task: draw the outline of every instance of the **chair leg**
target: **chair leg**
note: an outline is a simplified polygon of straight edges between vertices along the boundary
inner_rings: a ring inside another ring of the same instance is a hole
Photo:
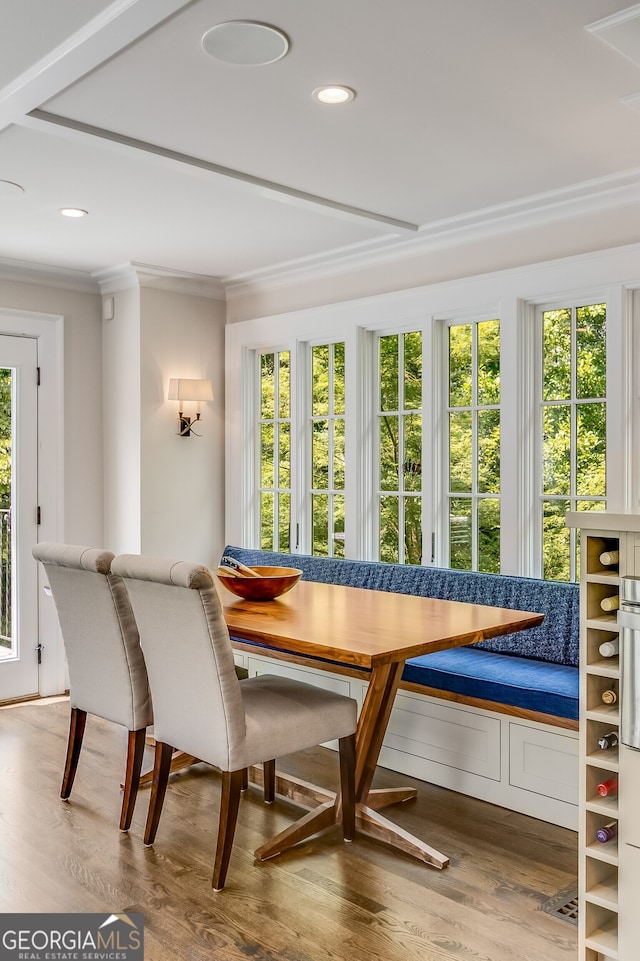
[[[220,891],[224,886],[230,858],[237,820],[243,777],[243,770],[222,773],[222,786],[218,835],[212,883],[213,890]]]
[[[65,800],[69,798],[73,785],[81,750],[86,723],[87,712],[73,707],[71,713],[67,752],[60,797]]]
[[[241,787],[242,792],[248,791],[249,781],[249,775],[248,768],[243,769],[242,788]]]
[[[161,814],[167,787],[173,748],[166,743],[156,742],[152,786],[144,837],[144,845],[150,845],[154,842]]]
[[[120,831],[128,831],[131,824],[139,786],[141,768],[144,754],[146,727],[137,731],[128,731],[128,748],[123,800],[121,809],[120,826]]]
[[[342,816],[343,836],[345,840],[350,841],[355,837],[356,814],[355,801],[355,734],[339,739],[340,775],[342,803]]]
[[[265,803],[272,803],[275,799],[275,760],[272,759],[264,762],[263,763],[264,798]]]

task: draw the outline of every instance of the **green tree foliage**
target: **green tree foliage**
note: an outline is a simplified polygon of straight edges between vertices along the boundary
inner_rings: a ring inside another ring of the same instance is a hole
[[[7,513],[11,507],[12,493],[11,487],[12,483],[12,369],[0,368],[0,510]],[[3,513],[3,522],[0,527],[0,646],[10,648],[12,631],[11,594],[11,543],[10,524],[5,522],[10,515]]]
[[[603,510],[606,506],[606,304],[597,304],[577,308],[546,311],[543,316],[542,423],[543,437],[542,532],[543,575],[546,579],[568,580],[572,577],[571,536],[563,521],[567,510]]]
[[[380,560],[396,562],[401,560],[410,564],[421,564],[423,551],[421,514],[422,468],[422,406],[423,384],[422,357],[422,333],[417,331],[398,335],[379,337],[379,364],[380,378],[379,401],[379,486],[382,493],[379,502]]]
[[[12,369],[0,369],[0,509],[8,509],[11,505],[11,438],[12,430],[11,419]]]
[[[500,502],[498,496],[500,492],[500,412],[496,405],[500,404],[500,324],[496,319],[475,324],[452,325],[449,329],[449,485],[451,496],[449,502],[449,549],[451,566],[457,569],[471,570],[474,565],[474,546],[476,554],[475,567],[481,571],[493,573],[500,571]]]
[[[320,556],[344,557],[344,501],[345,471],[345,344],[340,342],[334,344],[315,346],[312,350],[311,414],[312,548],[313,553]]]
[[[260,512],[260,541],[262,549],[288,551],[290,547],[290,485],[291,481],[290,466],[291,461],[290,416],[291,403],[290,392],[290,352],[284,351],[277,353],[265,353],[260,356],[260,424],[259,428]]]

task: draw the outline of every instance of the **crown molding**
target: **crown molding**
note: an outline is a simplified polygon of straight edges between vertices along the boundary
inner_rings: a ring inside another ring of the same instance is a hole
[[[173,270],[153,265],[131,262],[91,273],[77,270],[36,263],[0,258],[0,280],[75,290],[81,292],[106,295],[127,289],[147,287],[224,301],[226,297],[224,286],[219,278]]]
[[[219,278],[174,270],[167,268],[135,262],[130,262],[92,273],[102,295],[115,293],[122,290],[145,287],[198,296],[224,301],[226,298],[224,286]]]
[[[497,237],[588,215],[593,215],[640,202],[640,167],[620,174],[585,182],[561,189],[425,225],[416,236],[408,238],[385,238],[332,251],[328,254],[291,261],[262,270],[223,278],[228,303],[255,291],[281,289],[291,283],[315,282],[340,273],[395,264],[401,261],[425,256],[436,250],[485,241]]]
[[[293,283],[318,282],[328,277],[360,270],[394,265],[401,261],[427,256],[434,251],[483,241],[531,229],[640,203],[640,167],[618,175],[574,185],[568,188],[425,225],[416,236],[400,238],[388,236],[333,250],[322,255],[289,261],[261,270],[222,278],[185,272],[137,262],[130,262],[90,273],[56,266],[0,258],[0,279],[107,295],[126,289],[146,287],[211,298],[231,304],[259,291],[280,290]]]
[[[97,281],[88,273],[82,271],[37,263],[0,258],[0,280],[75,290],[86,293],[100,293]]]

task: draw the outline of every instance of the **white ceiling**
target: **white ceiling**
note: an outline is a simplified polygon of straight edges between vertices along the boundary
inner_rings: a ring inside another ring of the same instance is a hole
[[[129,262],[231,281],[282,270],[288,265],[326,262],[350,252],[380,251],[468,224],[579,199],[608,198],[640,183],[640,48],[635,59],[610,46],[609,36],[637,37],[639,18],[618,17],[606,42],[586,26],[630,7],[621,0],[244,0],[2,0],[0,7],[0,179],[21,184],[24,193],[0,197],[0,262],[42,265],[97,275]],[[201,47],[202,34],[217,23],[242,19],[270,23],[288,34],[291,49],[281,61],[265,66],[228,65],[210,58]],[[325,82],[348,84],[358,92],[353,103],[334,108],[316,104],[310,92]],[[82,221],[67,221],[56,212],[65,205],[90,211]]]

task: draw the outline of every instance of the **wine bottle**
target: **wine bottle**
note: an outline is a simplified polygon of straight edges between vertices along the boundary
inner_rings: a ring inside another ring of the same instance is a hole
[[[614,639],[606,641],[600,644],[599,648],[599,652],[602,657],[611,657],[617,655],[619,652],[619,638],[614,638]]]
[[[618,789],[618,781],[617,777],[614,777],[599,783],[596,788],[598,795],[605,797],[617,793]]]
[[[598,743],[599,748],[603,750],[611,749],[617,747],[618,743],[618,735],[617,731],[612,731],[599,738]]]
[[[603,691],[601,697],[603,703],[607,705],[613,705],[617,703],[618,697],[617,692],[613,689],[608,689]]]
[[[599,842],[604,843],[616,837],[617,835],[617,821],[612,821],[597,830],[596,837]]]
[[[601,609],[606,612],[613,612],[619,608],[619,595],[617,594],[602,598],[600,603]]]
[[[619,563],[619,552],[620,551],[616,550],[602,552],[599,558],[600,562],[603,566],[607,566],[614,565]]]

